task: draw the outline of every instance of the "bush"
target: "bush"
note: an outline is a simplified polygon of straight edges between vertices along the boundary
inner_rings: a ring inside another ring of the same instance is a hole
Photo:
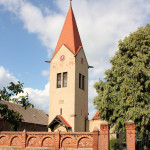
[[[110,150],[119,150],[119,143],[118,139],[114,138],[113,137],[110,141]]]

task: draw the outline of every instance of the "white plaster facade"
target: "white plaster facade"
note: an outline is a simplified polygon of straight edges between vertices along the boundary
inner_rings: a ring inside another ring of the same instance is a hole
[[[75,132],[85,131],[86,129],[86,121],[88,118],[88,65],[84,52],[82,48],[81,49],[76,56],[64,45],[62,45],[58,52],[55,55],[52,59],[50,65],[50,83],[49,114],[49,123],[58,115],[60,115],[60,111],[62,108],[62,115],[72,128],[72,131]],[[57,74],[59,73],[63,74],[63,72],[67,72],[67,87],[65,87],[57,88]],[[85,76],[85,89],[83,90],[79,88],[79,73],[80,73]],[[65,59],[62,61],[60,61],[60,57],[63,55]],[[83,59],[83,64],[81,64],[81,59]]]

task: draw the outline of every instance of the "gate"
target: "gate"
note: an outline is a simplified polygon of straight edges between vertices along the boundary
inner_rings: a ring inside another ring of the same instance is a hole
[[[110,144],[110,150],[126,150],[126,132],[122,132],[120,133],[115,133],[117,134],[111,133],[109,134]]]

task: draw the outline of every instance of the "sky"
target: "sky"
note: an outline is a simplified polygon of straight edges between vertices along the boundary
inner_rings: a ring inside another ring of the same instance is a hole
[[[0,0],[0,88],[8,86],[10,82],[17,83],[18,80],[24,83],[24,91],[29,93],[29,101],[34,104],[35,108],[43,110],[48,114],[49,96],[49,76],[50,68],[49,64],[44,62],[51,59],[61,32],[70,4],[69,0]],[[72,5],[77,24],[84,49],[89,65],[94,66],[94,68],[89,70],[89,118],[92,118],[96,111],[93,101],[94,98],[97,94],[93,86],[95,82],[105,79],[105,71],[111,67],[109,60],[114,56],[116,51],[118,51],[118,41],[123,39],[131,33],[135,31],[140,27],[144,26],[148,23],[150,23],[150,0],[97,0],[73,0]]]

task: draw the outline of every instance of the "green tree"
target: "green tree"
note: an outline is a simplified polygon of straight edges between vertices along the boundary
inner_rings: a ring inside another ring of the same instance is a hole
[[[142,132],[142,133],[150,131],[150,26],[148,23],[145,27],[139,28],[136,32],[132,33],[122,41],[119,41],[119,48],[114,57],[109,61],[112,65],[111,69],[106,70],[105,75],[106,75],[105,80],[99,80],[94,86],[98,94],[94,99],[94,103],[99,111],[100,112],[99,116],[104,120],[108,121],[110,125],[114,126],[116,131],[123,131],[125,128],[125,123],[130,120],[134,121],[137,130]]]
[[[2,103],[2,101],[9,101],[14,103],[19,104],[26,109],[28,108],[26,107],[34,107],[33,104],[30,103],[28,99],[28,93],[24,96],[18,96],[22,93],[24,93],[23,88],[22,90],[23,86],[23,83],[20,83],[19,80],[17,84],[14,84],[12,81],[9,86],[5,87],[2,88],[4,89],[0,89],[0,114],[4,121],[8,122],[11,126],[11,130],[13,131],[17,131],[18,128],[20,124],[23,120],[22,114],[21,116],[19,113],[19,112],[12,110],[9,109],[7,105]]]

